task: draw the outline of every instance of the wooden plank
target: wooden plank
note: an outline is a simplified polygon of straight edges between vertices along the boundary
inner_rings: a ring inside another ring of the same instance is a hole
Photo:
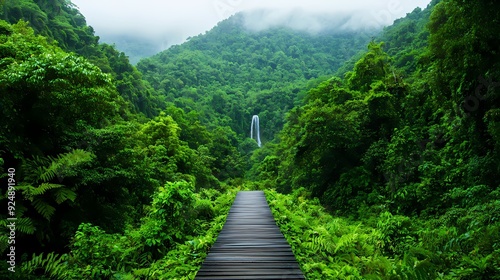
[[[212,247],[195,279],[199,280],[218,279],[224,280],[231,279],[305,279],[299,267],[291,248],[276,224],[268,204],[262,191],[241,191],[237,195],[227,217],[226,222],[215,243]]]

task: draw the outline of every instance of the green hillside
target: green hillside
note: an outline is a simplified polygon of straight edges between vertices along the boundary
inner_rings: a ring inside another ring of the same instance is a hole
[[[275,28],[253,33],[245,28],[243,14],[238,14],[221,22],[211,30],[202,35],[190,38],[188,42],[174,46],[150,58],[141,60],[137,66],[149,83],[170,102],[187,111],[194,110],[201,113],[205,124],[211,124],[229,126],[239,135],[248,135],[251,116],[257,114],[261,118],[262,138],[266,141],[271,141],[283,125],[285,113],[300,102],[300,96],[304,94],[307,87],[335,73],[340,66],[353,55],[366,48],[369,38],[358,34],[331,30],[316,35],[284,28]]]

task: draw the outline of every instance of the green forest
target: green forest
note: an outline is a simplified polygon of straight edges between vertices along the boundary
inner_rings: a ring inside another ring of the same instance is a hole
[[[489,1],[434,0],[424,9],[418,8],[374,34],[330,29],[314,35],[280,26],[257,32],[245,30],[242,13],[233,15],[210,30],[132,65],[127,55],[112,45],[101,43],[76,6],[70,0],[0,0],[0,203],[4,210],[0,215],[1,279],[193,279],[222,228],[238,190],[263,190],[278,225],[291,247],[306,279],[500,279],[500,34],[500,2]],[[252,115],[260,116],[262,148],[249,136]]]

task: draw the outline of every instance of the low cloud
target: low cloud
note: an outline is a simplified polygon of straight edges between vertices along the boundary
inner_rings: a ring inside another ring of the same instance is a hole
[[[216,24],[233,14],[241,11],[245,12],[245,25],[252,30],[260,30],[275,26],[286,26],[297,29],[312,32],[318,32],[326,28],[346,29],[344,30],[375,28],[390,24],[396,19],[404,16],[418,6],[424,8],[431,0],[374,0],[369,2],[364,0],[351,0],[347,1],[331,0],[287,1],[281,0],[195,0],[176,1],[151,0],[73,0],[87,20],[88,24],[93,26],[97,34],[103,39],[125,35],[149,42],[158,46],[159,50],[185,41],[189,36],[195,36],[213,28]]]
[[[395,0],[375,1],[369,2],[357,0],[345,1],[313,1],[306,3],[302,1],[266,1],[257,0],[243,9],[245,16],[245,25],[252,30],[263,30],[270,27],[280,26],[284,26],[296,29],[315,33],[325,30],[336,30],[345,31],[360,30],[362,31],[376,29],[392,24],[397,19],[403,17],[406,13],[410,12],[418,6],[425,8],[430,1],[407,1]]]
[[[315,34],[325,30],[346,31],[373,30],[381,27],[381,24],[363,24],[362,16],[358,13],[334,12],[336,13],[314,12],[309,12],[297,9],[291,10],[281,10],[278,12],[271,10],[256,10],[244,12],[244,24],[247,29],[254,31],[259,31],[274,27],[286,27],[297,30],[304,31]]]

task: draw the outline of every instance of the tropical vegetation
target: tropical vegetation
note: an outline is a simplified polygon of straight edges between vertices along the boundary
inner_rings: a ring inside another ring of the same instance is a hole
[[[264,190],[277,224],[289,242],[307,279],[500,279],[500,35],[500,3],[488,1],[433,0],[426,9],[418,8],[371,37],[331,28],[315,35],[280,26],[256,32],[245,29],[243,13],[234,15],[207,32],[131,66],[126,54],[107,44],[102,44],[72,1],[0,0],[0,156],[1,204],[10,211],[0,215],[0,252],[9,259],[14,251],[15,265],[5,261],[0,264],[1,279],[193,279],[224,223],[238,190]],[[260,115],[263,144],[261,148],[249,136],[251,115]]]

